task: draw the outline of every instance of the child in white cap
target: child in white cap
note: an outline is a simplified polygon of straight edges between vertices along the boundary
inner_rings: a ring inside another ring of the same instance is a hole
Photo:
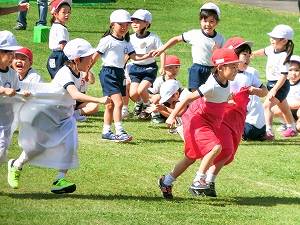
[[[276,105],[280,108],[281,111],[284,116],[287,127],[287,129],[281,132],[284,137],[293,137],[297,135],[296,125],[286,99],[290,89],[290,85],[287,79],[290,58],[293,54],[294,46],[293,40],[294,32],[292,28],[287,25],[281,24],[274,27],[272,31],[268,34],[270,37],[270,41],[271,45],[263,49],[258,50],[253,52],[253,56],[267,56],[266,73],[266,77],[268,81],[267,86],[269,92],[266,98],[264,103],[264,107],[266,126],[266,138],[269,140],[274,140],[275,137],[272,126],[273,120],[273,114],[271,108]]]
[[[94,64],[101,56],[103,63],[99,76],[104,96],[108,96],[112,99],[112,104],[106,106],[104,114],[104,122],[102,134],[102,139],[117,142],[127,142],[131,141],[133,137],[126,132],[122,125],[122,109],[123,103],[122,96],[126,96],[126,80],[124,75],[125,57],[127,54],[130,59],[137,61],[138,60],[143,60],[151,56],[149,53],[142,55],[136,53],[132,45],[129,41],[129,34],[128,30],[131,22],[131,15],[125,10],[119,9],[112,12],[110,16],[110,26],[108,31],[103,35],[97,47],[97,51],[94,55],[93,60]],[[114,120],[115,134],[111,131],[111,125]]]
[[[14,36],[11,32],[7,31],[0,31],[0,95],[7,96],[15,96],[18,91],[20,91],[19,80],[17,75],[15,71],[10,67],[14,57],[14,52],[22,47],[18,45],[18,44]],[[6,161],[7,150],[11,141],[11,128],[14,118],[13,107],[11,104],[7,104],[1,101],[0,104],[0,108],[1,112],[0,117],[0,163]]]
[[[37,114],[32,120],[29,127],[37,130],[36,139],[31,140],[32,144],[25,138],[19,141],[23,151],[17,160],[11,159],[8,163],[8,183],[13,188],[18,188],[21,169],[26,162],[30,162],[31,164],[45,167],[58,169],[58,174],[50,191],[56,194],[67,193],[73,193],[76,189],[76,185],[65,178],[68,169],[78,167],[78,156],[77,152],[78,144],[78,135],[76,126],[76,122],[73,116],[74,110],[75,100],[85,102],[90,102],[106,104],[110,101],[108,97],[104,97],[100,98],[87,95],[80,92],[81,78],[81,72],[86,72],[91,68],[92,60],[92,56],[95,52],[90,43],[83,39],[77,38],[67,43],[64,49],[64,53],[68,57],[68,61],[66,65],[60,69],[51,83],[53,89],[63,93],[59,95],[72,104],[58,105],[43,105],[48,108],[48,117],[44,112]],[[21,126],[20,129],[20,136],[26,135],[27,130]],[[47,120],[52,123],[47,126],[44,124]],[[57,144],[57,139],[62,140]],[[46,133],[45,137],[42,136]]]
[[[134,111],[134,115],[138,116],[142,119],[147,119],[151,115],[144,110],[150,105],[148,90],[148,88],[152,86],[155,79],[157,75],[158,67],[154,57],[152,57],[141,61],[134,61],[130,67],[129,74],[131,82],[129,92],[131,98],[135,103]],[[157,49],[161,47],[162,43],[160,39],[157,35],[153,33],[148,31],[151,25],[152,21],[152,14],[147,10],[141,9],[137,9],[131,17],[132,22],[131,26],[134,32],[130,37],[130,42],[133,46],[136,53],[139,54],[144,54]],[[161,68],[164,69],[165,54],[161,54]]]
[[[51,79],[53,79],[60,68],[64,66],[64,63],[69,59],[65,55],[63,51],[64,47],[69,40],[69,33],[67,29],[66,24],[70,19],[71,11],[72,0],[53,0],[50,5],[50,11],[52,15],[51,23],[51,27],[49,35],[49,48],[52,52],[48,59],[47,64],[47,68],[50,75]]]
[[[298,132],[300,132],[300,56],[296,55],[292,55],[290,59],[290,63],[288,75],[288,79],[290,84],[290,90],[286,99],[287,101],[293,116],[296,122],[296,127]],[[283,116],[278,106],[274,106],[272,109],[272,113],[273,112],[275,116],[279,116],[282,118]],[[286,124],[283,124],[281,128],[283,130],[282,131],[287,129]]]
[[[193,63],[189,70],[188,87],[190,91],[194,91],[200,86],[205,83],[209,76],[213,67],[211,60],[211,56],[214,49],[223,47],[224,41],[223,36],[216,32],[216,28],[218,25],[220,18],[220,10],[218,6],[213,3],[208,2],[201,6],[199,15],[200,29],[194,29],[183,33],[168,40],[166,44],[165,44],[154,53],[154,55],[159,55],[167,49],[173,46],[179,42],[185,42],[190,44],[192,53]]]

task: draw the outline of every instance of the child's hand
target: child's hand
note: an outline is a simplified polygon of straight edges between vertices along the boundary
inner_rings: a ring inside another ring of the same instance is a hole
[[[268,99],[272,102],[276,99],[275,96],[277,92],[276,89],[275,91],[273,87],[268,93],[266,97]]]
[[[175,126],[176,120],[172,115],[171,115],[167,118],[166,123],[168,127],[172,127]]]
[[[163,51],[159,49],[151,51],[152,57],[157,57],[161,55],[164,51]]]
[[[165,68],[160,68],[159,71],[160,76],[161,75],[165,75],[166,73],[164,69]]]
[[[99,103],[102,104],[107,104],[111,103],[111,98],[107,96],[99,98]]]
[[[30,4],[28,3],[20,3],[18,6],[18,10],[21,12],[29,10]]]
[[[16,90],[15,90],[11,88],[4,88],[4,92],[3,90],[4,95],[11,97],[16,95]]]
[[[29,97],[31,94],[31,92],[27,91],[25,91],[22,93],[24,97]]]

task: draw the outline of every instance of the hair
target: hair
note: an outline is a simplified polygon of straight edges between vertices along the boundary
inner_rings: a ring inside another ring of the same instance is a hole
[[[250,55],[252,52],[251,47],[247,44],[242,44],[242,45],[235,49],[234,48],[235,53],[239,56],[242,52],[249,52]]]
[[[55,12],[59,12],[62,7],[65,6],[69,6],[71,9],[71,7],[68,3],[64,2],[66,3],[63,3],[60,5],[59,6],[55,11]],[[52,25],[55,21],[56,19],[54,15],[53,14],[50,20],[50,24]]]
[[[214,19],[218,22],[220,20],[218,15],[216,11],[215,10],[207,9],[202,9],[200,12],[199,16],[199,20],[206,19],[211,16],[215,18]]]
[[[288,40],[287,45],[286,43],[286,48],[287,56],[283,64],[284,65],[289,62],[292,55],[293,55],[294,45],[293,41],[292,40]]]
[[[105,31],[105,32],[102,37],[105,37],[109,35],[112,35],[112,24],[110,24],[109,29]],[[128,42],[130,41],[130,39],[129,30],[125,35],[124,40]]]

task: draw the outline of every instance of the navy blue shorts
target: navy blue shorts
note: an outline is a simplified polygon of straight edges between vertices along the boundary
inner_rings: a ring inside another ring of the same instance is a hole
[[[110,95],[121,93],[122,96],[126,96],[126,81],[124,73],[124,70],[121,68],[113,67],[109,67],[103,66],[99,74],[99,77],[103,92],[103,96],[112,96]]]
[[[193,63],[190,69],[189,67],[189,85],[188,83],[189,90],[196,89],[197,89],[203,84],[207,81],[208,78],[211,73],[213,67],[209,66],[206,66],[194,63],[194,65]]]
[[[293,117],[297,122],[298,118],[297,113],[298,109],[292,109],[291,112],[293,116]]]
[[[251,124],[247,123],[245,123],[243,138],[243,140],[256,140],[261,141],[265,140],[266,126],[264,126],[261,128],[260,129]]]
[[[284,84],[282,86],[277,92],[275,96],[280,102],[281,102],[286,99],[287,96],[289,92],[290,88],[290,84],[288,80],[286,80]],[[273,88],[277,81],[268,81],[267,84],[267,88],[269,91]]]
[[[52,80],[54,78],[59,69],[63,67],[65,63],[68,59],[64,53],[63,51],[53,51],[49,57],[47,63],[47,68]]]
[[[140,83],[141,83],[142,80],[148,80],[152,85],[155,79],[156,79],[158,68],[157,64],[155,62],[147,65],[143,65],[133,64],[132,65],[129,70],[129,74],[131,81],[131,82]]]

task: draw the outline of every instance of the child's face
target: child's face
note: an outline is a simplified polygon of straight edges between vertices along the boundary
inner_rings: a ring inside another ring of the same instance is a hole
[[[178,101],[179,97],[180,96],[178,91],[176,91],[171,97],[171,98],[167,101],[171,104]]]
[[[141,33],[142,30],[146,30],[145,27],[146,29],[149,25],[149,23],[145,22],[145,21],[137,19],[132,19],[132,21],[131,26],[134,32],[137,33]]]
[[[291,84],[293,84],[298,83],[296,82],[300,80],[300,64],[297,62],[290,62],[290,65],[288,73],[288,78]]]
[[[166,66],[164,69],[166,73],[166,74],[169,78],[173,79],[178,75],[180,68],[180,66],[178,65],[169,65],[171,66]]]
[[[201,29],[208,35],[212,36],[214,33],[216,26],[217,28],[218,21],[212,16],[210,16],[205,19],[206,18],[202,18],[200,21]]]
[[[88,72],[88,70],[89,70],[92,63],[92,55],[84,57],[83,57],[77,60],[79,60],[79,61],[77,65],[78,70],[82,72]]]
[[[112,26],[114,32],[117,36],[124,37],[128,31],[129,27],[129,24],[131,23],[127,23],[127,22],[125,23],[113,23]]]
[[[245,71],[247,68],[250,62],[250,59],[251,55],[248,51],[244,51],[240,53],[239,56],[239,60],[241,61],[238,66],[238,69],[241,71]]]
[[[233,81],[238,71],[238,63],[229,63],[231,64],[226,64],[219,67],[218,74],[221,79],[221,81],[225,81],[224,82],[228,80]]]
[[[286,39],[280,38],[276,38],[270,37],[270,41],[271,45],[274,49],[276,51],[280,51],[285,50],[286,46],[288,40]]]
[[[67,23],[69,19],[71,14],[71,10],[70,6],[66,5],[63,5],[59,10],[58,12],[54,12],[54,15],[56,19],[59,23],[63,24]]]
[[[10,66],[13,60],[14,56],[14,51],[6,50],[0,50],[0,68],[4,70],[5,69]]]
[[[29,59],[29,58],[22,54],[20,54],[16,53],[14,58],[12,64],[13,69],[19,74],[22,75],[26,75],[32,64],[31,63]]]

